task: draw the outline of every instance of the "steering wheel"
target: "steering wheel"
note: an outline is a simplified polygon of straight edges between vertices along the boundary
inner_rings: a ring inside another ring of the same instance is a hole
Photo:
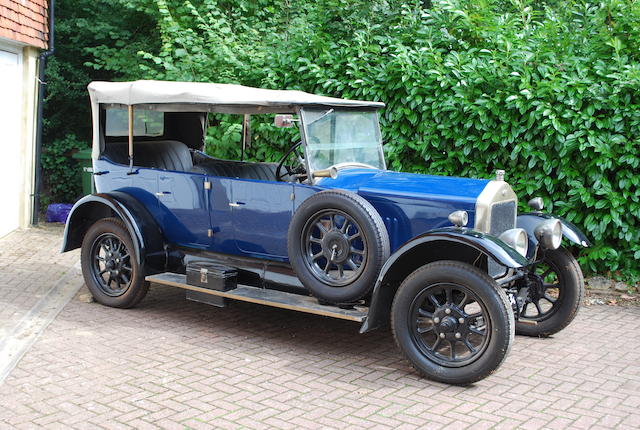
[[[289,148],[279,161],[276,170],[276,181],[283,181],[284,176],[287,175],[291,177],[295,176],[298,177],[302,177],[306,176],[306,171],[305,162],[300,149],[301,143],[303,142],[299,141]],[[293,155],[295,155],[298,166],[294,167],[290,167],[284,163]],[[282,172],[283,167],[286,173]]]

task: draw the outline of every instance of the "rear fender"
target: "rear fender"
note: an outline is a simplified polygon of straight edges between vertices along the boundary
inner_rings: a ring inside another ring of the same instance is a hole
[[[472,264],[479,262],[484,257],[491,258],[500,264],[508,268],[521,268],[531,263],[516,251],[497,238],[474,230],[462,228],[444,228],[425,233],[409,241],[400,247],[387,261],[383,267],[374,287],[367,317],[360,330],[361,333],[373,330],[388,321],[392,301],[398,287],[407,276],[419,267],[432,262],[442,260],[454,260],[466,262]]]
[[[61,252],[66,252],[81,247],[84,236],[91,225],[102,218],[115,217],[121,219],[133,240],[135,253],[146,274],[156,273],[165,269],[167,262],[167,250],[161,230],[147,210],[141,203],[129,194],[121,192],[112,192],[85,196],[74,205],[69,215],[65,228]]]

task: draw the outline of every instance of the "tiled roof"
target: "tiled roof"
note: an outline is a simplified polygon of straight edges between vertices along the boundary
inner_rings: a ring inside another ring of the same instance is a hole
[[[48,4],[47,0],[0,0],[0,36],[40,48],[46,49],[48,41]]]

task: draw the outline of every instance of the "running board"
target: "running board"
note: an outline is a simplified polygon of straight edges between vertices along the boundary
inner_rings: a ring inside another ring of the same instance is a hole
[[[153,283],[175,287],[220,297],[297,311],[364,323],[369,309],[365,307],[359,307],[352,309],[343,309],[339,307],[319,304],[316,298],[269,289],[265,289],[238,284],[237,288],[226,291],[219,291],[186,284],[186,275],[168,272],[159,274],[147,276],[145,280]]]

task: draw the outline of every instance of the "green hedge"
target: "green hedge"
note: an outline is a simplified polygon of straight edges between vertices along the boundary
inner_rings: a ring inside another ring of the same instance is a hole
[[[48,191],[45,195],[41,197],[42,209],[46,211],[46,206],[57,201],[54,196],[70,196],[62,201],[75,201],[78,197],[82,196],[82,187],[80,179],[81,166],[77,160],[72,158],[72,155],[79,150],[86,148],[86,144],[77,140],[75,135],[70,134],[60,139],[57,139],[44,146],[41,161],[43,182]]]
[[[328,95],[379,100],[388,104],[381,115],[386,153],[391,169],[432,174],[491,177],[496,168],[506,169],[508,179],[523,203],[533,196],[542,196],[548,209],[581,226],[596,246],[583,253],[582,263],[591,271],[610,272],[632,281],[640,280],[640,173],[640,4],[631,0],[610,0],[595,4],[579,1],[397,1],[336,0],[295,2],[269,0],[247,1],[120,0],[132,10],[156,19],[160,47],[139,51],[138,66],[121,76],[238,83],[273,88],[294,88]],[[276,158],[290,141],[274,132],[254,133],[255,148],[272,148],[254,156]],[[101,63],[106,47],[97,47],[91,65],[99,70],[104,63],[114,70],[114,59]],[[237,125],[229,124],[229,130],[222,133],[230,144],[235,138]]]

